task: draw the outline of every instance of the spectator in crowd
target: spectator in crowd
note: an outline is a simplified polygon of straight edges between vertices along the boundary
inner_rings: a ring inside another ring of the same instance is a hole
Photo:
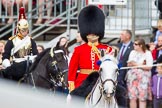
[[[39,13],[38,16],[38,21],[37,19],[36,24],[41,24],[43,22],[43,18],[41,17],[43,17],[43,13],[44,5],[42,5],[46,2],[47,16],[48,17],[46,21],[49,21],[50,19],[51,14],[52,10],[52,0],[38,0],[39,9],[38,12]]]
[[[156,60],[160,57],[161,54],[162,56],[162,36],[161,34],[158,38],[158,40],[157,45],[153,44],[150,46],[152,46],[151,50],[152,48],[151,52],[152,50],[153,61],[154,59],[154,64],[156,64]],[[156,67],[153,67],[151,71],[152,73],[152,75],[157,74]],[[153,48],[154,48],[154,49],[153,50]]]
[[[65,52],[68,57],[69,52],[67,47],[68,43],[68,39],[65,37],[61,37],[57,43],[56,46],[56,48],[61,49],[63,49]]]
[[[152,49],[152,53],[154,61],[156,61],[158,58],[158,56],[159,58],[162,53],[162,33],[158,38],[157,44],[153,50]]]
[[[133,49],[133,42],[131,40],[132,36],[132,32],[129,30],[124,30],[121,32],[120,39],[121,43],[118,44],[119,52],[117,59],[118,59],[120,67],[126,67],[127,65],[127,61],[130,53]],[[124,92],[123,90],[122,93],[117,93],[120,95],[116,95],[117,101],[119,105],[120,106],[125,108],[126,106],[127,108],[127,99],[125,94],[127,93],[126,84],[125,78],[127,70],[121,70],[119,71],[118,80],[118,86],[119,84],[118,88],[119,87],[121,86],[125,88]]]
[[[37,46],[38,53],[42,53],[40,52],[44,51],[44,46],[42,45],[37,45]]]
[[[19,9],[21,7],[25,7],[27,9],[28,4],[28,0],[2,0],[2,3],[5,8],[6,9],[8,13],[10,18],[9,19],[7,22],[9,24],[13,23],[14,19],[13,20],[13,16],[14,12],[13,14],[14,9],[13,8],[15,3],[17,5],[17,9]]]
[[[71,91],[80,86],[85,79],[86,79],[88,75],[94,71],[98,71],[99,69],[99,67],[96,62],[100,59],[100,50],[105,51],[105,53],[109,53],[113,50],[112,49],[110,46],[101,44],[100,41],[104,36],[105,24],[105,17],[103,11],[97,7],[92,5],[89,5],[81,10],[79,15],[78,18],[79,30],[82,38],[85,42],[86,43],[76,47],[75,48],[71,58],[69,66],[68,77],[69,91]],[[80,69],[79,73],[77,73],[78,69]]]
[[[162,108],[162,54],[157,60],[157,64],[160,66],[157,66],[157,70],[158,74],[154,75],[152,78],[152,91],[154,99],[153,100],[153,108]]]
[[[158,19],[157,25],[158,31],[157,29],[155,38],[154,43],[157,44],[158,38],[161,34],[162,36],[162,19],[160,19],[159,21]]]
[[[159,13],[159,19],[162,19],[162,0],[155,0],[155,4],[160,12],[159,11],[160,15]]]
[[[2,54],[4,53],[5,41],[4,40],[0,40],[0,70],[3,69],[2,62]]]
[[[137,100],[139,100],[139,108],[146,108],[146,103],[147,99],[152,99],[151,94],[151,84],[150,86],[151,78],[151,69],[153,64],[153,60],[152,55],[150,51],[146,49],[146,47],[144,39],[136,39],[134,43],[134,50],[131,51],[127,62],[129,67],[139,66],[144,65],[146,65],[146,67],[132,68],[127,72],[127,80],[128,96],[130,100],[130,104],[129,102],[130,108],[137,108]]]

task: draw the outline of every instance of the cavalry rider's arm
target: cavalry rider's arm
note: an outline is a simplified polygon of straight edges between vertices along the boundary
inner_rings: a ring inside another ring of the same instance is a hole
[[[76,79],[77,72],[79,65],[79,49],[76,47],[74,50],[74,51],[71,58],[69,66],[68,77],[69,91],[73,91],[71,90],[75,89],[75,83],[74,83]]]
[[[34,40],[32,39],[31,38],[32,47],[32,51],[33,55],[37,55],[38,53],[37,46]]]
[[[5,68],[9,66],[10,66],[10,62],[11,52],[12,47],[13,49],[13,44],[12,40],[9,39],[6,44],[5,47],[2,59],[3,60],[2,64]]]

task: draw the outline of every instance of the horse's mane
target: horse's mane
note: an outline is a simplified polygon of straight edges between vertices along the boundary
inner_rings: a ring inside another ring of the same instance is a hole
[[[36,59],[35,60],[30,69],[30,72],[34,70],[35,69],[42,58],[43,56],[44,58],[44,54],[45,56],[48,52],[49,54],[50,48],[48,48],[44,50],[44,51],[37,55]]]
[[[72,95],[81,97],[86,98],[91,91],[95,84],[99,76],[99,74],[96,70],[96,72],[94,72],[90,74],[89,75],[83,82],[84,83],[80,84],[82,85],[72,91],[70,94]]]

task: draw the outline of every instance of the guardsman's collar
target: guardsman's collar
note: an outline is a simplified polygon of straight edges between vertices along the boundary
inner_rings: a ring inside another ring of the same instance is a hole
[[[98,41],[93,43],[92,42],[88,42],[88,45],[91,46],[95,46],[99,45]]]
[[[99,36],[93,34],[89,34],[88,36],[87,34],[88,45],[91,46],[97,46],[99,44],[98,41]]]
[[[18,33],[17,36],[19,38],[22,40],[24,37],[21,33]]]

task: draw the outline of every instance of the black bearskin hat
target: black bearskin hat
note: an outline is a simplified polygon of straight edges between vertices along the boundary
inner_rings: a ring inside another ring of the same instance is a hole
[[[86,7],[81,10],[79,16],[78,15],[78,20],[79,30],[82,38],[85,42],[89,42],[88,41],[86,37],[87,35],[92,34],[99,36],[99,41],[104,37],[105,23],[105,17],[103,11],[96,6],[92,5],[90,5]]]

